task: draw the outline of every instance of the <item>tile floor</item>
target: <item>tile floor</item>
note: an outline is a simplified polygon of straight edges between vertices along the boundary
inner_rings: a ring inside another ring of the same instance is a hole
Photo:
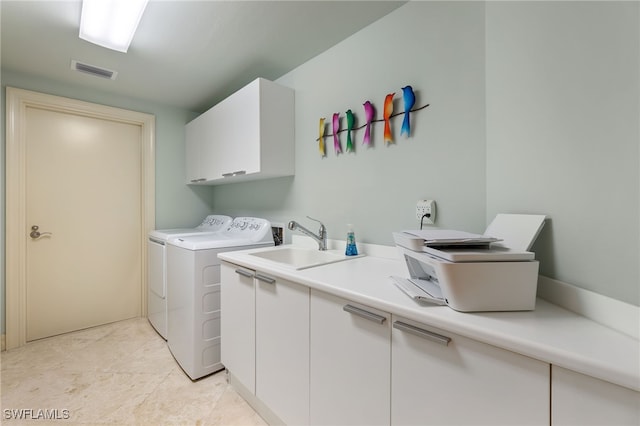
[[[227,384],[225,373],[220,372],[194,382],[184,374],[171,355],[164,340],[155,332],[146,319],[138,318],[32,342],[23,347],[1,353],[1,398],[0,423],[10,425],[30,424],[87,425],[266,425],[261,417]],[[28,421],[15,419],[21,414],[37,418]],[[48,421],[37,417],[52,415],[59,419]]]

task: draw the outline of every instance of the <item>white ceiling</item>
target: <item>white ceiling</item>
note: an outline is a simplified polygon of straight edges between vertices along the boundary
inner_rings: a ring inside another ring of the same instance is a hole
[[[202,112],[257,77],[276,79],[402,5],[404,1],[231,1],[150,0],[128,53],[112,51],[87,42],[77,37],[82,0],[51,1],[0,0],[2,69],[44,77],[48,79],[87,88],[161,103]],[[115,81],[109,80],[71,70],[70,63],[75,60],[119,72]],[[328,64],[327,66],[347,66],[343,64]]]

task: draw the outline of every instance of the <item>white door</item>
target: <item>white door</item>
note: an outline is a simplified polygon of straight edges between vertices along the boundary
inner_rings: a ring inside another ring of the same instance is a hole
[[[140,316],[142,272],[141,267],[141,148],[141,126],[28,107],[26,132],[27,172],[27,223],[29,227],[38,226],[38,232],[52,232],[37,238],[27,237],[27,341],[110,322]]]
[[[7,173],[8,177],[7,254],[13,257],[7,260],[7,275],[18,279],[7,279],[7,347],[19,346],[27,341],[138,316],[145,314],[146,233],[153,224],[149,219],[153,198],[145,194],[154,187],[148,180],[153,171],[148,160],[152,158],[153,134],[148,128],[154,124],[153,116],[55,97],[63,106],[54,109],[47,104],[49,96],[15,89],[8,91],[8,109],[13,116],[8,126]],[[17,102],[14,90],[25,97]]]

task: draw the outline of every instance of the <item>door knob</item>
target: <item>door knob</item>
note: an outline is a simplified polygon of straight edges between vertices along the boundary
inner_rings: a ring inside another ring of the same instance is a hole
[[[48,235],[52,235],[52,233],[50,232],[39,232],[39,226],[35,225],[34,224],[31,228],[30,237],[33,239],[37,239],[41,237],[42,236]]]

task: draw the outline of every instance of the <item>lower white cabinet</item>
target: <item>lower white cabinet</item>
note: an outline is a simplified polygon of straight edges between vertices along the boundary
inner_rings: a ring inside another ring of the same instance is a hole
[[[255,335],[255,298],[254,271],[234,265],[222,262],[221,267],[221,360],[223,364],[250,393],[255,394],[256,366]]]
[[[614,425],[618,426],[627,425],[640,425],[640,393],[633,390],[552,365],[551,381],[552,385],[552,426],[563,426]]]
[[[265,407],[264,413],[290,425],[554,425],[640,425],[640,393],[632,390],[559,367],[427,325],[384,312],[293,282],[224,262],[221,267],[222,362],[236,380],[244,386],[258,409]]]
[[[253,270],[224,262],[221,266],[221,352],[222,362],[235,379],[239,382],[266,407],[285,424],[296,425],[308,424],[309,420],[309,288],[280,278],[274,278]]]
[[[390,314],[312,289],[310,307],[310,425],[388,425],[390,421]]]
[[[393,316],[392,331],[391,425],[550,425],[549,364],[419,323]]]
[[[256,397],[287,425],[303,425],[309,423],[309,288],[305,286],[282,279],[264,275],[257,271],[255,275],[256,289],[256,310],[255,317],[256,337],[255,341],[256,351]]]

